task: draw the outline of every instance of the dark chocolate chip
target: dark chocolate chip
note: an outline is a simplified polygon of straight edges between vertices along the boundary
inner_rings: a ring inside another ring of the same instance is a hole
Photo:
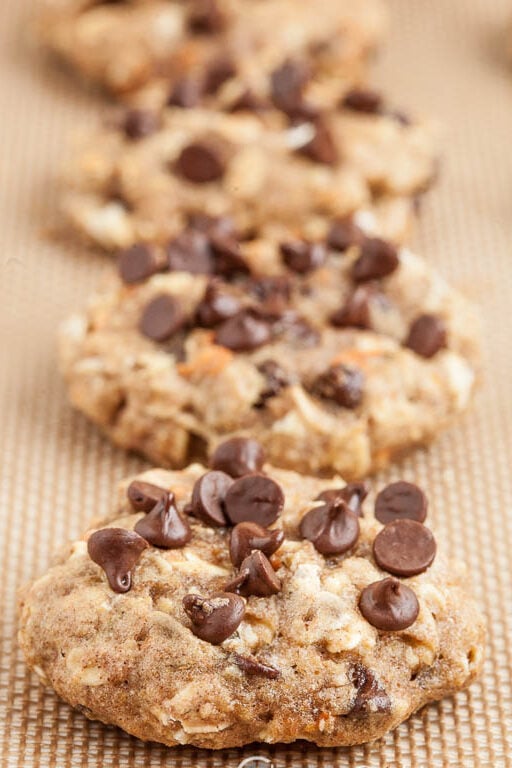
[[[263,448],[259,442],[251,438],[238,437],[234,437],[218,445],[210,459],[210,466],[214,469],[224,472],[234,478],[238,478],[248,474],[257,473],[262,470],[265,460],[265,453]]]
[[[236,525],[231,532],[230,543],[230,555],[232,563],[235,567],[239,567],[244,559],[254,550],[261,550],[268,558],[280,547],[284,540],[284,533],[281,529],[269,530],[253,522],[243,522]]]
[[[192,495],[191,506],[191,514],[203,521],[206,525],[220,527],[225,526],[227,522],[224,511],[224,503],[227,492],[233,483],[233,479],[228,475],[221,471],[210,471],[205,474],[195,483]]]
[[[217,329],[215,337],[215,343],[225,347],[234,351],[250,351],[259,347],[265,344],[270,340],[272,333],[271,325],[268,320],[260,313],[250,308],[245,308],[229,319],[224,322]]]
[[[353,279],[357,282],[362,282],[382,278],[387,276],[394,272],[399,266],[399,257],[396,247],[390,243],[379,238],[366,238],[361,245],[361,253],[353,265],[352,274]]]
[[[219,148],[212,142],[205,140],[201,141],[196,141],[183,148],[175,164],[176,172],[188,180],[195,183],[207,183],[220,179],[224,175],[225,169],[225,163]]]
[[[351,714],[362,714],[385,713],[390,712],[391,708],[391,702],[388,695],[383,687],[377,679],[372,671],[360,663],[355,663],[352,668],[349,674],[349,678],[356,689],[356,693],[351,710]]]
[[[167,549],[181,548],[190,540],[192,535],[189,523],[181,517],[174,503],[174,494],[170,493],[162,497],[148,514],[137,522],[134,528],[136,532],[154,546]]]
[[[190,229],[184,232],[169,242],[166,249],[168,262],[168,266],[171,271],[186,271],[193,274],[211,274],[214,270],[214,261],[207,236],[199,231]]]
[[[409,348],[417,354],[426,358],[430,358],[447,345],[447,333],[446,326],[443,320],[437,316],[425,314],[417,318],[411,325],[408,336],[405,342],[405,346]]]
[[[408,577],[424,572],[433,562],[436,552],[436,543],[433,535],[429,529],[415,520],[403,519],[390,522],[379,532],[374,541],[373,548],[373,554],[378,566],[382,569],[398,576]]]
[[[247,289],[260,303],[263,310],[271,315],[280,315],[284,310],[289,302],[291,294],[291,284],[289,275],[279,275],[277,276],[266,276],[254,278],[249,281],[247,285]]]
[[[261,676],[270,679],[278,679],[281,675],[280,670],[251,656],[242,655],[235,653],[232,657],[236,665],[249,676]]]
[[[240,566],[240,570],[238,575],[233,581],[226,585],[224,589],[229,592],[234,591],[246,597],[250,596],[267,597],[278,593],[281,588],[281,584],[273,569],[271,564],[267,557],[259,550],[255,550],[243,560]]]
[[[188,27],[191,32],[198,34],[213,34],[223,31],[225,24],[225,19],[218,4],[217,0],[195,0],[190,4],[191,8],[188,18]]]
[[[197,309],[196,313],[197,321],[200,326],[209,328],[215,326],[233,316],[239,312],[241,307],[240,300],[234,295],[224,290],[221,284],[211,281],[207,286],[203,297]]]
[[[362,509],[362,504],[368,493],[368,485],[364,482],[351,482],[342,488],[334,489],[327,489],[319,494],[316,499],[327,502],[332,502],[339,498],[343,500],[347,505],[350,511],[359,516],[363,516]]]
[[[223,56],[212,61],[209,65],[205,75],[204,88],[206,93],[211,94],[216,93],[225,82],[236,75],[236,68],[232,60]]]
[[[272,479],[263,475],[253,474],[238,478],[229,489],[225,501],[225,511],[230,521],[234,524],[247,521],[255,522],[262,526],[267,527],[275,521],[282,511],[284,504],[284,494],[279,485]]]
[[[372,90],[361,88],[354,88],[345,95],[341,103],[343,107],[356,111],[371,114],[379,114],[382,109],[382,98],[380,94]]]
[[[333,220],[327,235],[327,244],[331,249],[342,252],[346,251],[349,247],[360,244],[364,240],[364,235],[360,228],[356,225],[351,217]]]
[[[183,326],[185,321],[184,315],[179,302],[176,298],[166,294],[163,294],[156,297],[149,302],[144,309],[139,324],[139,330],[146,336],[153,340],[161,342],[167,340]]]
[[[337,498],[311,510],[305,514],[300,523],[300,532],[302,536],[312,542],[317,550],[324,555],[333,555],[342,554],[352,548],[358,539],[360,527],[357,515],[350,511],[346,502],[341,499]]]
[[[334,139],[328,126],[324,120],[319,117],[312,124],[315,130],[315,133],[312,139],[298,149],[299,153],[307,157],[315,162],[327,165],[335,165],[338,161],[338,151]]]
[[[236,231],[234,221],[228,216],[220,216],[216,217],[203,213],[199,213],[195,212],[188,215],[188,224],[191,229],[197,230],[205,234],[209,237],[236,236]]]
[[[371,318],[370,307],[371,299],[374,293],[374,289],[369,286],[363,285],[357,287],[353,293],[348,297],[344,305],[330,316],[330,321],[333,326],[338,327],[354,327],[363,329],[367,329],[371,327]]]
[[[215,258],[215,272],[226,277],[231,277],[237,274],[248,274],[249,268],[242,255],[238,241],[232,235],[218,234],[212,233],[210,237],[210,245]]]
[[[419,604],[416,596],[412,589],[393,578],[386,578],[368,585],[361,593],[359,607],[365,619],[379,630],[386,631],[399,631],[407,628],[414,623],[419,613]]]
[[[265,387],[260,393],[259,398],[254,407],[262,408],[268,400],[276,396],[285,388],[289,386],[292,382],[291,376],[277,363],[273,360],[269,359],[264,361],[258,365],[258,370],[265,378]]]
[[[311,76],[311,72],[308,64],[304,61],[298,61],[288,60],[271,74],[271,91],[272,99],[276,107],[289,114],[293,114],[301,104],[303,99],[303,92],[306,85]]]
[[[408,519],[423,523],[426,518],[428,502],[424,493],[417,485],[403,481],[398,481],[387,486],[377,495],[375,505],[375,516],[381,523],[386,524],[394,520],[401,519]]]
[[[127,496],[133,509],[138,512],[150,512],[160,500],[163,497],[169,492],[165,489],[157,486],[153,484],[137,480],[133,480],[127,488]]]
[[[117,261],[119,274],[124,283],[129,284],[134,284],[145,280],[160,270],[158,255],[154,247],[150,245],[142,243],[138,243],[119,253]]]
[[[135,532],[120,528],[106,528],[95,532],[88,539],[87,545],[89,557],[104,570],[111,588],[115,593],[124,593],[131,590],[133,571],[143,551],[149,546],[147,541]]]
[[[260,112],[265,111],[269,109],[269,104],[263,99],[255,94],[251,90],[246,89],[229,106],[229,111],[233,113],[241,111]]]
[[[313,394],[324,399],[331,400],[342,407],[353,409],[359,406],[363,398],[364,376],[360,370],[346,365],[341,364],[332,367],[318,377],[313,383],[312,390]]]
[[[168,106],[173,106],[188,109],[199,106],[202,96],[203,89],[202,82],[196,77],[186,76],[176,81],[167,101]]]
[[[297,241],[282,243],[280,249],[283,260],[287,267],[296,272],[301,274],[305,274],[318,268],[325,262],[326,256],[326,250],[324,245],[320,243],[309,242],[302,240]]]
[[[201,639],[217,646],[233,634],[237,629],[244,617],[245,611],[245,602],[240,596],[231,593],[219,592],[207,598],[194,594],[188,594],[183,599],[184,610],[192,622],[192,632]]]
[[[146,137],[156,132],[160,126],[160,119],[158,115],[148,110],[134,109],[128,111],[125,116],[123,123],[123,129],[127,138],[134,140],[138,140]]]
[[[275,322],[273,327],[276,334],[282,335],[289,344],[305,347],[314,347],[318,344],[320,337],[319,331],[313,327],[308,321],[293,310],[289,310],[282,313],[280,317]]]

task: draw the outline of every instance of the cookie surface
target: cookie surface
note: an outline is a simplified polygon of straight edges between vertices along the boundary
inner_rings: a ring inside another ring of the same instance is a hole
[[[406,579],[389,573],[407,538],[407,525],[418,527],[423,537],[435,541],[427,526],[406,518],[382,526],[371,514],[371,504],[358,489],[344,487],[339,477],[328,482],[265,466],[262,474],[230,478],[223,499],[224,515],[234,489],[245,482],[245,495],[257,478],[277,487],[284,497],[284,506],[262,538],[250,540],[247,550],[240,543],[262,518],[261,493],[256,506],[238,505],[249,521],[232,528],[197,519],[214,497],[196,490],[211,474],[198,464],[178,473],[152,469],[122,489],[117,510],[60,555],[57,565],[23,592],[19,638],[27,663],[67,701],[89,717],[120,726],[140,739],[218,749],[257,741],[288,742],[301,738],[326,746],[358,744],[380,737],[423,705],[467,686],[482,668],[484,627],[468,588],[465,567],[438,554],[426,565],[424,544],[406,547],[409,566],[414,559],[420,571]],[[169,548],[151,545],[136,531],[172,535],[174,524],[154,526],[159,514],[140,511],[140,503],[159,491],[169,511],[190,529],[188,541]],[[312,534],[319,514],[330,521],[319,538]],[[249,565],[232,565],[244,551],[250,551]],[[394,535],[395,547],[391,551],[380,540]],[[279,545],[268,548],[268,540],[279,531]],[[324,554],[326,541],[338,552]],[[354,532],[349,541],[342,541],[350,527]],[[422,492],[409,484],[409,493]],[[130,583],[114,580],[120,574]]]
[[[381,0],[323,0],[321,15],[308,0],[201,0],[182,2],[176,0],[135,0],[111,3],[94,0],[43,0],[39,30],[43,43],[68,63],[86,79],[99,84],[121,98],[141,97],[154,103],[164,103],[177,87],[188,94],[187,99],[210,100],[217,104],[237,98],[248,90],[260,97],[268,93],[272,75],[286,60],[298,60],[307,69],[314,89],[324,92],[334,82],[353,82],[362,76],[369,55],[382,38],[386,24],[385,8]],[[219,67],[228,74],[218,81]]]
[[[424,192],[436,175],[438,156],[438,129],[429,123],[405,123],[401,117],[381,110],[371,114],[360,110],[344,106],[332,113],[301,117],[292,126],[283,113],[273,109],[261,118],[247,112],[230,114],[198,109],[169,108],[160,113],[132,112],[122,119],[120,126],[106,128],[85,142],[66,166],[61,209],[74,230],[92,242],[108,249],[123,248],[138,240],[161,242],[180,231],[192,214],[230,215],[241,233],[254,237],[255,233],[276,236],[287,232],[308,237],[322,237],[333,218],[356,212],[371,222],[374,232],[401,242],[411,226],[417,196]]]
[[[329,237],[331,243],[252,241],[239,243],[232,234],[219,235],[227,221],[210,221],[211,233],[190,229],[162,250],[139,246],[120,255],[121,279],[113,279],[91,301],[86,314],[70,317],[61,334],[61,364],[72,403],[98,424],[118,445],[143,453],[158,465],[183,466],[232,434],[253,434],[263,445],[272,464],[314,474],[339,472],[349,479],[365,476],[413,446],[428,442],[470,403],[478,365],[478,323],[471,305],[412,253],[366,235],[349,221],[339,221]]]

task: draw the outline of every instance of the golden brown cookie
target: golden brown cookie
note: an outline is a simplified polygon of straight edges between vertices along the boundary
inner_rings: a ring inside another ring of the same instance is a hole
[[[219,469],[208,471],[197,463],[178,473],[155,469],[124,485],[116,511],[67,548],[53,568],[23,591],[19,638],[27,663],[68,702],[90,718],[117,725],[144,740],[217,749],[254,742],[290,742],[300,738],[325,746],[353,745],[379,738],[423,705],[466,687],[481,670],[485,631],[460,562],[444,559],[429,528],[417,519],[423,493],[416,486],[403,483],[386,488],[379,505],[390,520],[384,525],[373,517],[364,486],[345,486],[339,477],[328,482],[261,465],[258,473],[233,477]],[[259,465],[254,446],[240,445],[224,452],[221,466],[238,474]]]

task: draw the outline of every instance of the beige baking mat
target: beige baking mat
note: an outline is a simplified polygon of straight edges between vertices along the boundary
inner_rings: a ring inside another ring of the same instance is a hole
[[[512,7],[510,0],[391,0],[393,21],[390,44],[378,64],[377,78],[398,102],[441,117],[448,125],[447,149],[440,185],[424,205],[416,247],[482,305],[485,320],[486,379],[475,409],[428,452],[419,452],[386,476],[415,479],[428,491],[440,541],[454,554],[470,562],[474,589],[489,622],[488,656],[482,681],[467,692],[427,708],[379,743],[350,750],[318,750],[308,745],[210,753],[186,749],[168,750],[136,741],[116,730],[91,723],[42,688],[24,667],[16,643],[15,593],[19,584],[46,569],[53,550],[111,502],[117,480],[143,466],[142,462],[111,447],[83,418],[69,410],[56,369],[54,333],[59,320],[85,299],[107,260],[62,248],[41,237],[54,211],[56,192],[51,176],[64,151],[66,136],[75,128],[95,121],[98,101],[74,87],[73,80],[45,65],[27,42],[27,30],[36,0],[0,0],[0,317],[1,339],[0,482],[2,506],[0,517],[0,768],[180,766],[184,768],[227,766],[234,768],[243,757],[255,752],[272,757],[276,766],[427,767],[512,766],[512,74],[503,61],[503,30]]]

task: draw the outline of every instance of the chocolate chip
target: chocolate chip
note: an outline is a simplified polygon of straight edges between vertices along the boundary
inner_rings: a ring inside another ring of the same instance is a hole
[[[246,308],[241,310],[234,316],[223,323],[217,330],[215,337],[215,343],[225,347],[234,351],[250,351],[263,345],[269,341],[271,337],[271,326],[267,318],[255,310],[250,308]]]
[[[235,567],[239,567],[244,559],[254,550],[261,550],[268,558],[280,547],[284,540],[284,533],[281,529],[269,530],[253,522],[243,522],[236,525],[231,532],[230,543],[230,555],[232,563]]]
[[[227,474],[221,471],[210,471],[205,474],[195,483],[192,495],[191,508],[191,513],[206,524],[210,526],[216,526],[220,527],[225,526],[227,522],[224,510],[224,503],[227,492],[233,483],[233,479]]]
[[[272,315],[280,315],[288,304],[291,294],[291,284],[289,275],[280,275],[276,276],[266,276],[254,278],[249,281],[247,285],[247,291],[257,298],[264,311]]]
[[[362,504],[368,493],[368,487],[366,483],[362,482],[354,482],[348,484],[342,488],[334,489],[328,489],[320,493],[315,499],[331,503],[337,499],[343,500],[347,505],[350,511],[359,516],[363,516],[362,509]]]
[[[196,107],[200,104],[202,96],[203,87],[201,82],[198,78],[190,76],[186,76],[176,81],[167,101],[168,106],[173,106],[188,109]]]
[[[284,504],[284,494],[279,485],[273,480],[263,475],[253,474],[238,478],[229,489],[225,501],[225,510],[228,517],[233,524],[247,521],[251,521],[267,527],[274,522],[282,511]]]
[[[132,140],[138,140],[146,137],[156,132],[160,126],[160,119],[158,115],[151,111],[138,109],[128,110],[125,116],[123,123],[123,127],[126,137]]]
[[[363,329],[367,329],[371,327],[371,322],[370,303],[374,291],[370,286],[363,285],[357,287],[353,293],[349,296],[344,305],[330,316],[330,321],[333,326],[338,327],[354,327]]]
[[[252,656],[241,655],[236,653],[231,656],[236,665],[249,676],[261,676],[270,679],[278,679],[281,675],[280,670],[268,664],[264,663]]]
[[[133,480],[127,488],[127,496],[133,509],[137,512],[150,512],[160,500],[163,497],[169,492],[165,489],[157,486],[153,484],[137,480]]]
[[[245,612],[245,601],[237,595],[218,591],[208,598],[195,594],[188,594],[183,599],[184,610],[192,622],[192,632],[201,639],[214,645],[220,644],[235,632],[243,619]]]
[[[236,75],[236,68],[232,60],[223,56],[210,62],[205,75],[204,88],[207,94],[215,94],[225,82]]]
[[[407,519],[414,520],[421,523],[426,519],[428,502],[424,493],[417,485],[403,481],[398,481],[387,486],[377,495],[375,505],[375,516],[381,523],[386,524],[394,520],[401,519]]]
[[[308,321],[293,310],[286,310],[274,323],[273,328],[275,333],[283,336],[288,344],[304,347],[315,347],[318,343],[320,339],[320,333]]]
[[[291,384],[291,377],[280,365],[273,360],[269,359],[264,361],[258,365],[258,370],[266,379],[265,388],[261,391],[255,407],[259,408],[264,406],[269,399],[277,395],[285,388]]]
[[[106,528],[95,532],[89,538],[87,544],[89,557],[104,570],[111,588],[115,593],[125,593],[131,589],[133,572],[134,568],[142,553],[149,545],[138,533],[120,528]]]
[[[382,108],[382,98],[380,94],[372,90],[361,88],[354,88],[347,93],[343,99],[341,105],[346,108],[356,111],[371,114],[377,114],[381,112]]]
[[[181,152],[175,164],[175,171],[188,180],[195,183],[206,183],[218,180],[224,175],[225,169],[225,162],[218,147],[213,143],[206,140],[194,142],[185,147]]]
[[[209,237],[236,236],[235,224],[231,218],[227,216],[220,216],[216,217],[203,213],[199,213],[195,212],[188,215],[188,224],[191,229],[197,230],[205,234]]]
[[[133,529],[153,546],[169,549],[181,548],[190,540],[192,535],[190,527],[187,521],[181,517],[174,503],[174,494],[167,493],[147,515],[139,520]]]
[[[282,243],[280,249],[283,260],[287,267],[296,272],[301,274],[305,274],[318,268],[325,262],[326,256],[326,250],[324,245],[320,243],[316,243],[300,240],[297,241]]]
[[[158,271],[160,267],[157,253],[153,246],[142,243],[138,243],[119,253],[117,261],[119,274],[124,283],[129,284],[133,284],[144,281]]]
[[[218,234],[212,233],[210,240],[210,245],[215,258],[215,269],[216,273],[229,277],[239,274],[247,274],[250,270],[241,253],[239,242],[232,235]]]
[[[354,222],[352,218],[348,218],[337,219],[332,222],[327,235],[327,244],[331,249],[342,252],[346,251],[349,247],[360,244],[364,238],[364,235],[358,226]]]
[[[378,566],[384,570],[398,576],[408,577],[424,572],[433,562],[436,552],[436,543],[433,535],[430,530],[416,520],[403,519],[390,522],[379,532],[374,541],[373,548],[373,554]]]
[[[267,597],[278,593],[281,588],[281,584],[273,569],[271,564],[267,557],[259,550],[255,550],[243,560],[241,564],[239,574],[234,580],[225,586],[226,592],[235,591],[246,597],[250,596]]]
[[[182,233],[168,243],[166,251],[168,262],[168,266],[171,271],[185,271],[194,274],[211,274],[214,270],[214,263],[208,238],[205,234],[192,229]]]
[[[197,309],[196,315],[198,324],[204,327],[210,328],[215,326],[238,313],[241,307],[239,299],[234,295],[224,290],[221,284],[211,281],[207,286],[203,297]]]
[[[238,478],[251,473],[257,473],[261,471],[265,461],[265,453],[263,448],[259,442],[251,438],[238,437],[234,437],[218,445],[213,454],[210,460],[210,466],[214,469],[224,472],[234,478]]]
[[[188,18],[188,27],[191,32],[198,34],[213,34],[223,31],[225,24],[225,19],[219,7],[217,0],[195,0],[191,4],[191,8]]]
[[[419,604],[416,596],[412,589],[392,578],[386,578],[368,585],[361,593],[359,607],[365,619],[379,630],[386,631],[399,631],[407,628],[414,623],[419,613]]]
[[[353,279],[357,282],[363,282],[388,276],[398,268],[399,264],[399,259],[396,247],[390,243],[379,238],[366,238],[361,245],[361,253],[353,265],[352,274]]]
[[[359,536],[359,523],[357,515],[350,511],[346,502],[338,498],[310,510],[305,514],[300,523],[300,532],[302,537],[312,542],[317,550],[324,555],[335,555],[344,553],[354,546]]]
[[[363,397],[364,376],[360,370],[341,364],[332,367],[318,377],[313,383],[312,390],[313,394],[324,399],[331,400],[342,407],[353,409],[360,405]]]
[[[291,115],[302,103],[304,89],[311,76],[311,72],[308,64],[304,61],[298,61],[288,60],[271,74],[271,91],[272,99],[276,107]]]
[[[149,302],[144,309],[139,324],[139,329],[144,335],[153,340],[161,342],[167,340],[178,330],[184,325],[185,319],[179,301],[175,298],[167,294],[163,294],[156,297]]]
[[[246,88],[230,105],[228,110],[232,113],[241,111],[260,112],[265,111],[269,109],[269,104],[263,99],[259,97],[250,90]]]
[[[352,668],[349,674],[349,678],[356,689],[356,693],[351,710],[351,714],[367,714],[379,712],[384,713],[391,711],[391,703],[388,695],[371,670],[359,663],[355,663]]]
[[[438,351],[447,346],[447,332],[445,323],[442,319],[433,315],[424,314],[417,318],[411,325],[408,336],[405,342],[405,346],[409,348],[417,354],[427,358],[433,357]]]
[[[329,128],[324,120],[319,117],[314,121],[313,125],[315,133],[312,139],[297,150],[301,154],[307,157],[315,162],[327,165],[335,165],[338,161],[338,151],[333,137]]]

